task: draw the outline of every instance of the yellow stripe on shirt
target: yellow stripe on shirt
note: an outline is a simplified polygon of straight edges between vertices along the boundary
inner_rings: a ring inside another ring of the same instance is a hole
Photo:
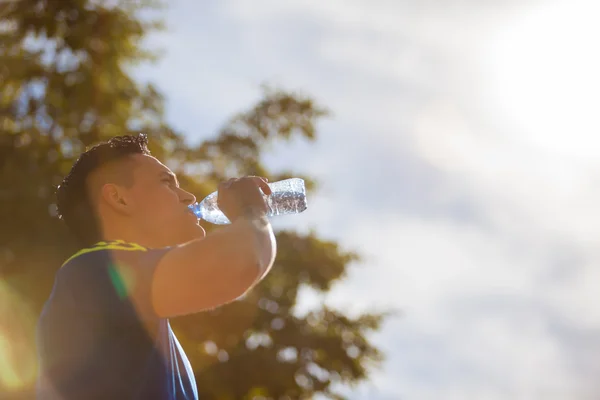
[[[140,245],[134,243],[126,242],[122,240],[114,240],[116,241],[103,242],[99,242],[89,248],[82,249],[77,252],[63,263],[63,266],[75,258],[84,254],[97,251],[106,250],[113,250],[136,251],[148,251],[148,249]]]

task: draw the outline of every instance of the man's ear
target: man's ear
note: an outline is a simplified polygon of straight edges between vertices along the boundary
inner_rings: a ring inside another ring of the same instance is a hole
[[[122,187],[113,183],[107,183],[102,186],[101,191],[101,197],[103,201],[106,204],[115,211],[119,213],[126,214],[131,214],[131,202],[127,195],[126,190]]]

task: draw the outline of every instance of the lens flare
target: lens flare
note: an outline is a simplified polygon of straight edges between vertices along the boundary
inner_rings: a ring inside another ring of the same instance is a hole
[[[0,280],[0,385],[4,390],[13,391],[18,391],[31,386],[35,381],[37,374],[37,362],[34,337],[36,319],[26,301],[22,298],[5,282]]]
[[[134,289],[136,283],[135,279],[135,275],[130,266],[124,264],[120,267],[114,264],[111,264],[108,271],[113,285],[118,295],[121,299],[126,298]]]

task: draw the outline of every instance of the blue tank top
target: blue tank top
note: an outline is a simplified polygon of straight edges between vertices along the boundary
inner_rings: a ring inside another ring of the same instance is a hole
[[[121,399],[198,400],[198,394],[192,368],[167,319],[157,316],[152,306],[151,287],[153,273],[158,261],[169,249],[153,250],[120,241],[99,243],[91,248],[82,250],[65,262],[56,275],[53,289],[44,307],[38,322],[36,336],[39,361],[39,375],[37,385],[38,400]]]

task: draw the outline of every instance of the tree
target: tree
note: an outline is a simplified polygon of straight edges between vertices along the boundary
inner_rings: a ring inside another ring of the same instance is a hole
[[[34,332],[36,319],[51,289],[55,272],[63,262],[77,247],[56,216],[53,192],[82,149],[118,134],[147,132],[152,152],[175,169],[183,185],[202,197],[215,189],[217,183],[232,176],[253,174],[267,176],[272,181],[298,175],[292,171],[268,171],[261,161],[262,153],[271,142],[300,136],[312,141],[317,138],[316,123],[327,113],[309,97],[280,90],[266,90],[262,101],[231,119],[214,138],[192,147],[164,121],[162,96],[154,86],[134,81],[131,71],[137,63],[151,61],[156,55],[142,48],[141,41],[150,30],[161,28],[160,21],[149,20],[144,13],[161,5],[150,1],[47,0],[18,0],[0,3],[0,277],[0,398],[31,398],[36,369]],[[365,335],[378,328],[386,313],[365,314],[355,318],[325,307],[302,316],[294,311],[300,289],[306,285],[324,293],[345,276],[349,265],[360,260],[358,255],[312,233],[302,234],[292,231],[278,231],[278,255],[274,269],[267,279],[242,300],[215,310],[172,320],[173,326],[194,367],[200,394],[206,398],[233,399],[270,398],[309,398],[318,393],[338,398],[331,385],[337,382],[351,384],[364,380],[383,357]],[[309,177],[305,177],[311,194],[317,184]]]

